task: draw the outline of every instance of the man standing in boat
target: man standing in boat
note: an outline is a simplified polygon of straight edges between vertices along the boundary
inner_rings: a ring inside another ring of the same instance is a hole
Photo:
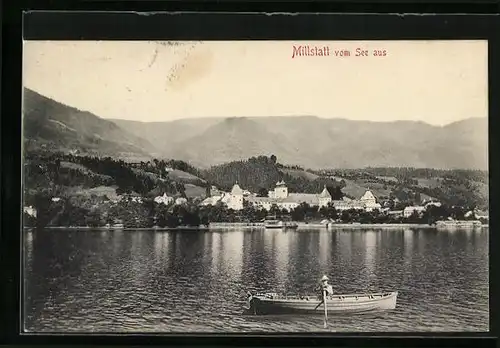
[[[315,291],[320,292],[321,299],[323,299],[323,292],[325,291],[327,296],[333,294],[333,289],[331,285],[329,284],[328,283],[329,278],[325,275],[321,278],[319,286],[315,289]]]

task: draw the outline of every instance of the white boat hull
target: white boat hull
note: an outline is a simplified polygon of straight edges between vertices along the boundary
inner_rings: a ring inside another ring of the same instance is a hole
[[[324,306],[321,299],[317,296],[292,297],[278,296],[275,294],[257,294],[249,299],[247,309],[256,314],[267,314],[283,312],[295,312],[324,313]],[[384,310],[394,310],[396,306],[398,292],[389,292],[385,293],[381,293],[353,295],[332,295],[327,298],[327,308],[329,313],[359,313]]]
[[[265,225],[265,228],[268,229],[294,229],[298,228],[298,226],[297,224],[289,223],[281,223],[279,224]]]

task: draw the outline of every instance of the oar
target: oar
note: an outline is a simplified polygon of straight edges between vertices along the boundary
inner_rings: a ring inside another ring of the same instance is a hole
[[[327,311],[328,313],[327,305],[326,294],[326,290],[324,290],[323,293],[324,310],[324,327],[326,330],[327,326]]]
[[[251,292],[249,290],[247,293],[247,297],[248,309],[251,310],[253,306],[253,310],[255,316],[256,314],[256,307],[254,303],[253,305],[253,296]]]

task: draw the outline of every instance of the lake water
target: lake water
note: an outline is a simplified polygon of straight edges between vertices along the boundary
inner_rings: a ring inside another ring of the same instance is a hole
[[[290,332],[324,331],[322,316],[302,316],[292,315],[256,316],[243,314],[246,290],[285,291],[289,293],[310,293],[323,273],[329,275],[336,293],[344,293],[392,290],[399,290],[397,308],[393,311],[356,315],[331,316],[329,330],[340,332],[489,331],[488,270],[488,229],[476,231],[438,231],[430,229],[389,230],[235,231],[230,232],[194,231],[157,232],[151,231],[47,231],[25,232],[25,330],[32,332]]]

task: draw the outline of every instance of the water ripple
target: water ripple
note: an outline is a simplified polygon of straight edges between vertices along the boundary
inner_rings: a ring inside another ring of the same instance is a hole
[[[242,310],[246,290],[262,291],[280,289],[292,293],[310,292],[321,274],[329,274],[335,291],[341,293],[374,291],[395,289],[399,291],[398,306],[394,311],[355,315],[331,316],[328,331],[349,332],[488,331],[489,314],[488,281],[488,233],[437,233],[428,230],[400,231],[283,231],[189,232],[156,232],[149,231],[96,233],[91,231],[33,232],[26,248],[30,250],[26,272],[25,321],[29,332],[274,332],[324,332],[322,316],[261,316],[245,315]]]

